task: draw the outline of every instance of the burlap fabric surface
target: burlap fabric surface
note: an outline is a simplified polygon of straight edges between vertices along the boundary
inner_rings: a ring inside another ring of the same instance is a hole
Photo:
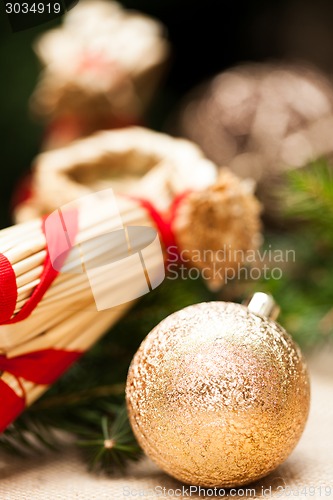
[[[131,468],[126,476],[110,478],[89,473],[79,454],[68,445],[61,453],[44,456],[31,460],[23,460],[0,455],[0,500],[85,499],[89,500],[151,498],[210,498],[210,492],[190,495],[189,489],[181,491],[183,485],[164,474],[146,458]],[[227,491],[225,496],[233,498],[316,498],[333,498],[333,354],[322,354],[309,362],[312,386],[312,400],[309,420],[305,431],[300,442],[288,460],[273,473],[257,483],[244,487],[237,492],[233,490]]]

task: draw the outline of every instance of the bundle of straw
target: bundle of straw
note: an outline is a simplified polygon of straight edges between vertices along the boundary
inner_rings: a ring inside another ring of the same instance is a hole
[[[129,127],[123,129],[99,132],[86,139],[78,140],[63,148],[40,154],[34,164],[30,198],[17,207],[14,212],[15,221],[20,223],[49,213],[61,206],[78,198],[97,191],[110,188],[119,193],[127,193],[151,200],[161,210],[167,209],[173,198],[187,190],[200,190],[216,183],[218,174],[216,166],[204,157],[202,151],[188,140],[178,139],[140,127]]]
[[[169,52],[169,45],[164,35],[164,28],[158,21],[139,13],[125,10],[119,3],[102,0],[83,0],[65,16],[63,25],[42,35],[35,44],[35,50],[44,68],[39,82],[31,100],[33,114],[51,123],[44,148],[58,147],[69,143],[75,138],[88,135],[97,130],[119,127],[137,123],[148,105],[164,71]]]
[[[46,366],[47,372],[30,376],[24,364],[20,373],[20,360],[37,363],[44,350],[66,351],[73,354],[73,361],[81,353],[87,350],[124,312],[129,307],[128,298],[139,296],[146,292],[147,283],[144,279],[144,271],[149,273],[150,284],[160,272],[163,261],[159,244],[151,244],[151,238],[132,244],[125,263],[121,260],[124,255],[124,250],[117,239],[113,242],[97,240],[98,236],[119,230],[119,216],[109,217],[107,201],[97,203],[94,201],[94,212],[79,214],[79,227],[75,243],[80,249],[86,242],[84,265],[95,270],[94,282],[98,288],[98,293],[109,297],[110,310],[97,312],[95,300],[86,274],[73,274],[78,261],[75,252],[69,252],[64,268],[44,295],[30,315],[21,322],[14,323],[29,304],[33,295],[41,284],[47,255],[50,251],[47,238],[42,229],[42,220],[37,220],[13,227],[1,232],[0,245],[2,256],[7,260],[15,274],[17,294],[14,314],[0,328],[0,346],[1,352],[0,369],[4,370],[0,380],[13,389],[17,396],[25,400],[25,404],[29,404],[42,394],[46,388],[44,380],[51,382],[57,378],[58,372],[54,375],[51,367]],[[146,214],[134,201],[119,199],[119,207],[123,224],[136,227],[151,223]],[[3,404],[0,419],[0,428],[4,428],[16,415],[15,410]],[[3,295],[11,291],[9,278],[5,275],[2,279],[1,287]],[[144,254],[145,269],[137,265],[138,251]],[[42,371],[48,363],[48,353],[42,360]],[[115,271],[106,269],[109,260]],[[114,303],[121,304],[113,307]]]
[[[198,149],[185,141],[180,141],[148,131],[132,129],[128,132],[127,155],[147,173],[138,180],[123,185],[128,187],[127,193],[115,195],[112,202],[118,209],[110,216],[110,193],[108,189],[97,195],[84,184],[81,192],[72,193],[77,202],[68,204],[49,216],[44,224],[41,219],[30,221],[0,232],[0,251],[7,267],[14,273],[2,274],[2,290],[5,297],[13,278],[17,291],[13,312],[0,328],[0,367],[3,371],[0,381],[0,394],[10,393],[0,416],[0,428],[5,428],[27,404],[31,404],[80,354],[88,349],[130,306],[133,299],[156,287],[164,277],[161,268],[163,260],[158,240],[150,230],[142,232],[143,227],[155,227],[159,232],[165,253],[171,244],[176,244],[179,255],[185,255],[191,266],[208,269],[207,278],[214,282],[213,272],[216,262],[201,260],[193,250],[220,249],[226,244],[245,250],[256,248],[259,243],[259,204],[250,192],[246,183],[240,181],[228,172],[223,172],[219,178],[214,178],[215,167],[204,159]],[[53,165],[66,165],[65,158],[71,158],[75,165],[91,173],[96,169],[88,169],[96,160],[97,151],[89,148],[100,140],[99,159],[104,158],[104,167],[115,164],[109,159],[121,158],[119,134],[124,133],[116,131],[102,134],[73,145],[65,150],[43,154],[36,165]],[[48,235],[48,221],[61,212],[65,229],[73,213],[77,214],[77,227],[73,234],[67,229],[68,250],[63,263],[58,268],[52,256],[52,236],[58,244],[63,235],[59,224],[54,234]],[[45,281],[45,263],[51,259],[53,267],[61,271],[48,285],[44,294],[38,294]],[[135,155],[131,139],[141,137],[141,153],[146,146],[155,162],[148,162],[148,156]],[[24,315],[37,293],[38,300],[31,314],[26,319]],[[51,203],[53,183],[49,193],[35,199]],[[59,199],[64,203],[68,202],[69,192],[58,190]],[[200,190],[199,183],[204,184],[205,172],[212,177]],[[109,237],[120,231],[124,231],[123,239]],[[226,260],[221,267],[234,265]],[[51,363],[52,359],[59,355],[61,360]],[[82,260],[85,268],[77,271]],[[194,176],[188,175],[189,164]],[[41,212],[45,211],[46,204],[41,204]],[[107,187],[112,187],[111,175]],[[11,324],[23,317],[24,321]],[[97,290],[92,290],[92,281]],[[49,171],[52,180],[52,167]],[[76,155],[81,148],[81,155]]]

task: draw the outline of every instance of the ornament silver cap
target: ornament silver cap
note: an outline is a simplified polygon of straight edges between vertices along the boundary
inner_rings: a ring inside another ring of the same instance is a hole
[[[268,319],[276,320],[280,312],[280,308],[277,304],[272,296],[268,294],[261,292],[257,292],[247,301],[245,305],[247,306],[250,311],[260,316],[270,318]]]

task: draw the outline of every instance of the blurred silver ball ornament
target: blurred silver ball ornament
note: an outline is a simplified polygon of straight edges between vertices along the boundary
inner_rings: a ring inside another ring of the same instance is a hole
[[[218,75],[207,83],[191,92],[185,100],[177,117],[174,132],[190,139],[198,144],[209,158],[221,166],[227,166],[239,176],[253,178],[257,183],[257,193],[265,208],[265,212],[268,217],[276,219],[281,215],[279,199],[275,195],[278,186],[283,183],[282,174],[290,169],[301,167],[313,159],[333,153],[333,88],[329,80],[319,71],[304,65],[261,63],[249,63],[233,68]]]

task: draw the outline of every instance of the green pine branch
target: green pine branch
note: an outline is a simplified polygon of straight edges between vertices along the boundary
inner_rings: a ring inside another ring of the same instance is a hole
[[[311,222],[314,230],[320,230],[323,237],[328,241],[333,242],[333,169],[326,159],[320,159],[301,169],[297,170],[292,170],[288,175],[288,185],[287,189],[283,194],[284,203],[287,216],[299,218],[299,220]]]
[[[127,416],[126,407],[117,408],[115,418],[111,419],[107,416],[103,416],[100,421],[100,431],[89,435],[82,435],[77,444],[84,449],[91,469],[111,472],[120,469],[122,472],[130,461],[137,461],[141,456],[142,452],[133,435]]]

